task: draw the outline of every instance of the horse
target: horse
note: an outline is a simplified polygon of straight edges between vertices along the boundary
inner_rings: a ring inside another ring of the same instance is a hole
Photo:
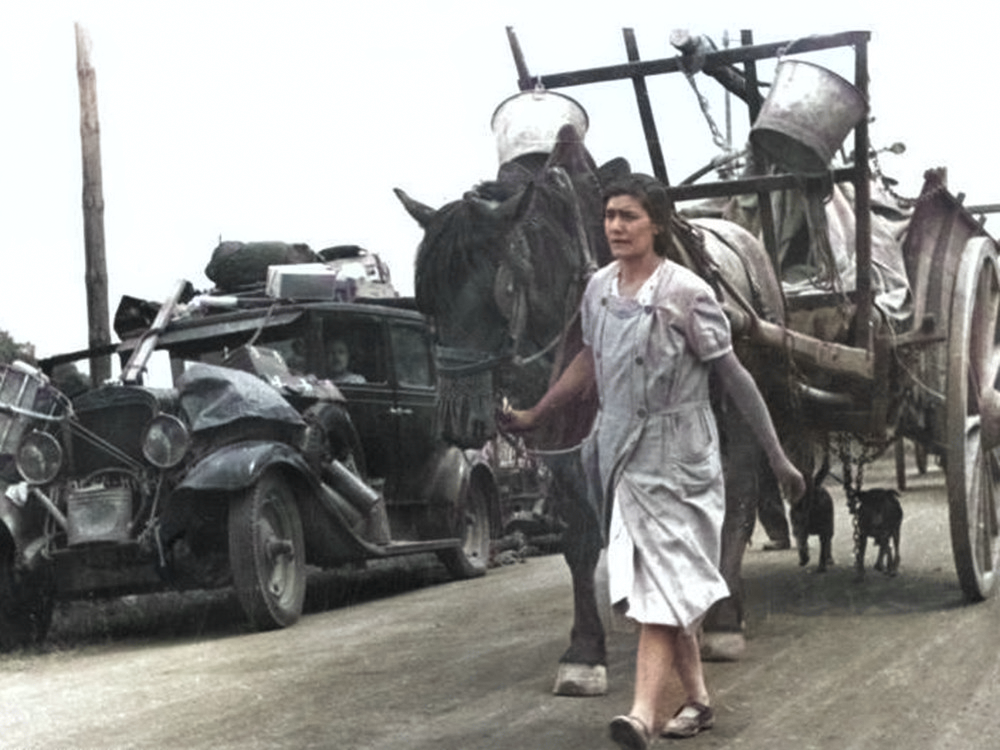
[[[589,273],[612,259],[604,236],[601,185],[629,170],[626,161],[617,158],[597,168],[577,132],[566,126],[550,154],[525,154],[501,165],[497,177],[436,210],[396,190],[397,197],[425,232],[415,259],[416,306],[433,321],[443,393],[439,415],[446,438],[466,447],[478,447],[496,433],[495,415],[500,394],[516,408],[526,408],[538,400],[582,346],[578,308]],[[561,656],[554,692],[564,695],[599,695],[607,692],[605,633],[596,599],[594,574],[604,540],[608,505],[596,493],[574,449],[589,432],[597,405],[593,395],[526,438],[554,473],[556,508],[567,524],[563,551],[573,582],[574,616],[569,649]],[[735,300],[752,301],[753,314],[780,323],[784,317],[782,295],[762,244],[734,222],[713,218],[685,220],[677,216],[674,229],[681,233],[683,257],[673,258],[709,279],[736,319],[741,315]],[[727,485],[727,509],[720,567],[733,595],[708,616],[705,629],[742,635],[741,557],[752,529],[763,458],[736,409],[723,403],[719,409]],[[751,349],[739,352],[767,396],[780,404],[784,379],[767,375],[775,372],[774,363]]]
[[[495,180],[484,183],[436,211],[397,189],[395,194],[425,232],[415,259],[415,295],[417,307],[433,322],[440,383],[439,422],[443,437],[458,445],[476,449],[497,434],[496,415],[499,393],[516,406],[535,403],[583,345],[577,307],[589,275],[612,258],[603,231],[602,184],[628,171],[628,164],[620,158],[597,167],[572,125],[563,126],[551,153],[528,152],[502,164]],[[589,432],[597,408],[596,395],[582,400],[524,439],[527,447],[545,458],[552,475],[551,500],[564,524],[562,551],[571,573],[574,601],[570,645],[560,659],[554,692],[564,695],[599,695],[607,692],[605,633],[595,595],[595,570],[603,544],[599,507],[585,481],[575,449]]]

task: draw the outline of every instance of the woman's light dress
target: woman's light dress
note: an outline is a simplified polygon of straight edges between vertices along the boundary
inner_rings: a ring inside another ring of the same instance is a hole
[[[617,294],[618,262],[603,267],[590,280],[581,306],[585,342],[592,348],[601,407],[586,449],[596,450],[605,500],[614,499],[608,543],[609,582],[612,605],[638,622],[691,627],[714,602],[730,594],[718,568],[725,500],[717,431],[709,400],[710,361],[732,350],[729,324],[709,285],[687,269],[665,259],[633,299]]]

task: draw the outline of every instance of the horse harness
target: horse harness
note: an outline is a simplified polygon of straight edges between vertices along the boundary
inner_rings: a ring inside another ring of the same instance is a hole
[[[563,319],[566,323],[557,334],[538,350],[526,357],[519,354],[523,340],[529,313],[528,292],[524,263],[518,260],[531,256],[527,238],[521,226],[515,227],[497,270],[493,289],[495,303],[508,322],[510,332],[509,351],[490,358],[494,364],[504,361],[519,367],[525,367],[543,358],[561,346],[579,314],[579,302],[586,284],[596,268],[593,251],[588,238],[575,184],[563,167],[549,167],[548,172],[567,199],[573,211],[573,236],[570,243],[576,252],[580,273],[573,279],[565,300]]]

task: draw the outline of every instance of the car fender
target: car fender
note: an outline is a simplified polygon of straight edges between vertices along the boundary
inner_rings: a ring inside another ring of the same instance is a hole
[[[296,448],[281,442],[267,441],[246,441],[223,446],[202,459],[189,470],[178,486],[177,490],[206,491],[237,491],[245,489],[255,483],[264,471],[273,465],[284,465],[292,468],[308,479],[313,486],[318,485],[318,481],[305,460]]]
[[[463,506],[471,487],[475,482],[489,500],[491,528],[497,531],[500,527],[499,490],[493,470],[480,451],[468,450],[464,451],[454,446],[441,446],[434,454],[428,466],[423,485],[425,489],[423,500],[429,505],[446,506],[453,508],[459,508]]]
[[[470,474],[470,484],[478,484],[489,504],[491,536],[496,538],[502,530],[500,492],[494,469],[482,452],[470,449],[464,452]]]
[[[467,489],[471,473],[471,467],[463,451],[456,447],[442,444],[435,451],[426,466],[421,482],[423,502],[433,505],[453,505],[460,501]]]

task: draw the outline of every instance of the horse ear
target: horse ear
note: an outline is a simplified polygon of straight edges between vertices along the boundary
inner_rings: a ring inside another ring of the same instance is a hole
[[[427,229],[437,212],[430,207],[420,202],[413,199],[404,191],[398,188],[393,188],[394,193],[401,202],[406,210],[423,229]]]
[[[598,178],[601,185],[607,185],[616,180],[624,178],[631,174],[631,168],[629,162],[623,157],[616,157],[598,167]]]

